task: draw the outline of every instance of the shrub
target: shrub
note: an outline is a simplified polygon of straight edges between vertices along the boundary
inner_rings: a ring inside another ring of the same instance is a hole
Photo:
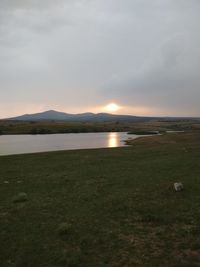
[[[34,135],[37,134],[52,134],[53,133],[50,129],[42,128],[32,128],[29,133],[30,134]]]

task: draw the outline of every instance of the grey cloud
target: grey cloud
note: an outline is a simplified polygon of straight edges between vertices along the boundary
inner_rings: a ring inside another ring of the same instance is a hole
[[[119,103],[130,106],[135,104],[148,107],[154,106],[167,111],[187,115],[187,111],[195,115],[200,113],[198,104],[200,79],[198,73],[200,65],[200,56],[199,47],[200,43],[199,24],[199,14],[200,2],[196,0],[154,0],[150,1],[142,0],[61,0],[55,1],[45,0],[41,1],[37,0],[0,0],[0,86],[1,96],[0,103],[11,100],[17,104],[33,101],[35,103],[61,103],[70,108],[73,104],[81,106],[86,110],[88,105],[99,105],[113,99],[118,99]]]
[[[199,21],[197,8],[200,7],[199,3],[193,1],[189,3],[185,1],[174,1],[177,7],[181,8],[182,13],[172,10],[176,14],[176,18],[172,17],[172,21],[176,20],[173,25],[168,24],[167,35],[167,39],[164,35],[162,40],[155,40],[155,49],[150,50],[153,52],[147,59],[143,58],[144,64],[133,70],[129,69],[125,72],[121,74],[116,74],[102,86],[102,92],[107,92],[111,95],[115,94],[118,99],[122,100],[130,105],[136,103],[141,103],[144,105],[151,107],[159,107],[160,110],[167,110],[170,115],[172,110],[182,115],[190,114],[194,114],[197,116],[200,112],[199,104],[200,94],[200,79],[199,75],[200,63],[200,51],[199,53],[200,37],[198,31],[198,23]],[[192,8],[188,13],[188,7]]]
[[[29,9],[33,8],[38,9],[44,8],[46,9],[50,6],[56,3],[55,2],[54,0],[42,0],[44,1],[36,0],[1,0],[0,4],[0,8],[3,9],[9,10],[22,9]],[[60,2],[61,3],[65,0],[57,0],[57,6]]]
[[[200,80],[199,76],[200,62],[200,54],[198,48],[200,44],[199,40],[195,40],[195,46],[191,47],[187,39],[183,38],[183,36],[176,36],[175,38],[163,44],[158,53],[157,57],[153,57],[146,67],[135,73],[130,73],[127,75],[120,77],[118,76],[110,80],[107,85],[104,85],[106,92],[109,87],[109,93],[117,95],[119,99],[123,99],[125,102],[130,104],[139,102],[151,107],[156,106],[162,109],[169,109],[169,114],[171,109],[179,111],[182,115],[187,113],[198,115],[200,111],[199,107],[200,91]]]

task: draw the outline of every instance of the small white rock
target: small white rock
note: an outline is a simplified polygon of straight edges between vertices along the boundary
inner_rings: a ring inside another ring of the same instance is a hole
[[[180,182],[176,182],[175,184],[174,182],[174,187],[175,191],[177,191],[178,192],[183,190],[183,184]]]
[[[9,181],[4,181],[4,184],[9,184]]]

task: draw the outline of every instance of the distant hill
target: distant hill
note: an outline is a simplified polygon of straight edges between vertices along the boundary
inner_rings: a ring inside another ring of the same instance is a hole
[[[154,118],[147,117],[143,117],[127,115],[117,115],[105,113],[100,113],[94,114],[96,113],[92,113],[70,114],[53,110],[49,110],[44,112],[32,114],[27,114],[20,116],[6,119],[8,120],[19,121],[70,121],[91,122],[111,122],[115,121],[124,122],[140,122],[149,121],[153,119]]]

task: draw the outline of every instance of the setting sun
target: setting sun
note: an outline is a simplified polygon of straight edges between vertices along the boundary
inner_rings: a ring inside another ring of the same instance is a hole
[[[115,103],[112,103],[108,104],[106,107],[105,105],[105,110],[108,112],[115,112],[119,110],[120,108],[120,106]]]

